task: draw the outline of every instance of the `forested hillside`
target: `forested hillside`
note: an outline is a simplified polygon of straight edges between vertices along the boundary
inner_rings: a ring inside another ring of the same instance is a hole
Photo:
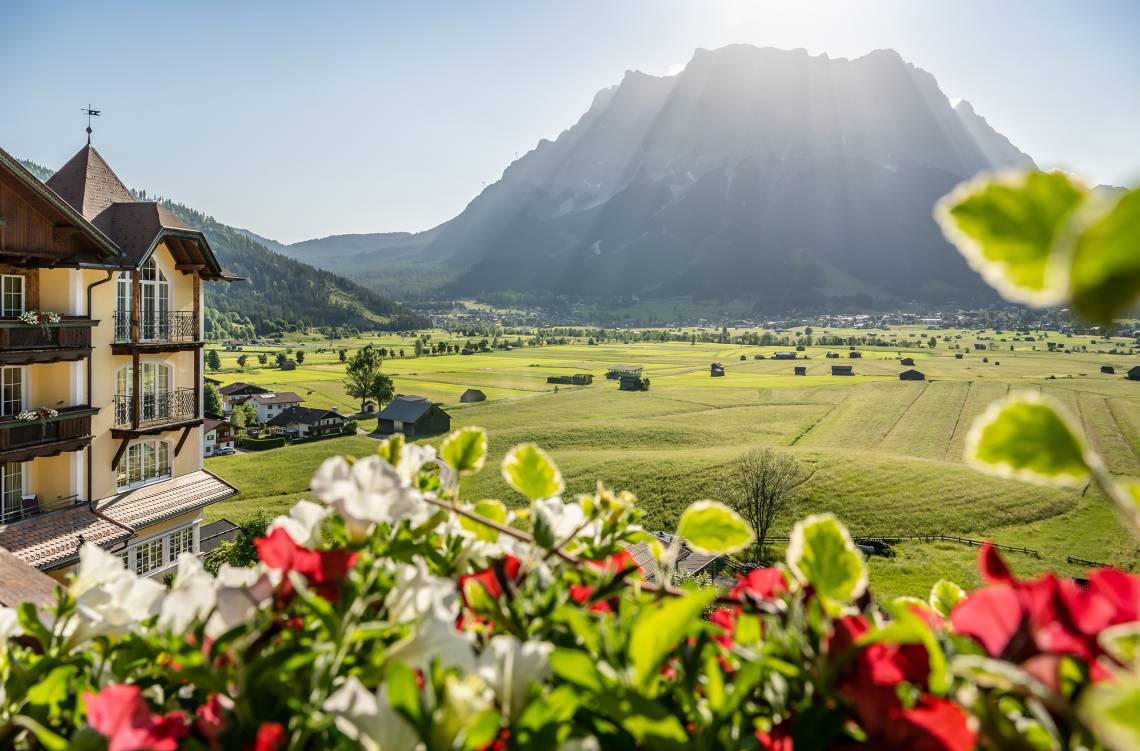
[[[207,333],[212,338],[243,337],[313,327],[340,327],[344,329],[406,330],[430,325],[430,320],[410,311],[393,301],[335,274],[318,269],[274,252],[255,240],[199,211],[166,199],[158,199],[187,225],[203,232],[224,268],[247,280],[228,284],[214,283],[206,285],[206,311]],[[53,171],[33,162],[23,161],[24,165],[42,180],[49,178]],[[151,200],[144,191],[135,191],[137,198]]]

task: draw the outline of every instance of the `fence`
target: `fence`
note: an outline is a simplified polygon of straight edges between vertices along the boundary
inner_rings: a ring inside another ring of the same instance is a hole
[[[898,544],[909,541],[926,542],[945,542],[975,547],[981,547],[986,541],[941,534],[905,535],[858,535],[852,534],[852,540],[856,543],[873,543]],[[1004,551],[1018,553],[1040,559],[1040,552],[1034,549],[993,543],[994,548]],[[787,543],[790,539],[786,536],[768,536],[765,543]]]
[[[1067,562],[1071,564],[1076,564],[1094,568],[1111,568],[1110,564],[1107,564],[1078,558],[1071,556],[1067,556]]]

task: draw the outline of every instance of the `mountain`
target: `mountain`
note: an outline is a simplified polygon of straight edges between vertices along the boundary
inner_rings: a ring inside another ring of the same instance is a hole
[[[512,291],[535,295],[566,294],[601,299],[629,296],[747,298],[770,310],[865,301],[943,303],[992,301],[992,293],[944,240],[931,215],[933,204],[957,183],[982,171],[1034,164],[963,101],[953,106],[932,76],[886,49],[852,60],[736,44],[716,50],[699,50],[680,74],[658,77],[630,71],[619,84],[599,92],[580,120],[552,141],[546,140],[511,165],[454,219],[422,235],[339,236],[289,246],[282,252],[353,276],[379,290],[415,265],[446,295],[463,296]]]
[[[244,336],[298,328],[317,327],[354,327],[360,329],[405,330],[430,326],[430,320],[352,281],[279,254],[270,249],[264,239],[222,223],[189,207],[164,199],[157,199],[190,227],[203,232],[223,267],[247,280],[228,284],[207,284],[205,290],[207,329],[211,335]],[[39,179],[46,181],[54,171],[32,162],[22,161]]]

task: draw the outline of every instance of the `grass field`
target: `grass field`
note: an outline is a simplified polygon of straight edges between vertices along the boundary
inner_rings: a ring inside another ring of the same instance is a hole
[[[1046,353],[1045,337],[1013,342],[1012,335],[948,331],[935,349],[861,348],[862,359],[846,359],[846,348],[808,347],[796,363],[769,359],[776,347],[679,343],[575,344],[477,354],[390,359],[384,364],[400,393],[422,394],[442,403],[458,425],[479,425],[490,431],[490,468],[465,482],[464,495],[518,501],[496,472],[497,462],[509,446],[530,440],[548,449],[561,466],[571,492],[587,492],[597,478],[637,493],[650,529],[670,529],[688,501],[721,495],[731,460],[753,447],[780,447],[816,469],[799,512],[834,511],[857,534],[950,534],[984,537],[1041,551],[1043,558],[1017,557],[1011,562],[1026,574],[1049,568],[1075,574],[1069,556],[1129,567],[1138,563],[1138,549],[1118,526],[1107,503],[1095,490],[1051,490],[981,475],[964,466],[961,459],[970,423],[994,400],[1014,389],[1038,389],[1058,399],[1079,421],[1115,473],[1140,475],[1140,383],[1125,380],[1121,374],[1140,359],[1096,351],[1128,345],[1050,334],[1074,351]],[[374,438],[357,436],[261,453],[210,459],[206,465],[242,489],[239,498],[207,508],[207,517],[243,517],[262,507],[277,513],[305,494],[310,474],[323,458],[336,453],[364,454],[374,449]],[[387,336],[331,343],[314,339],[289,343],[305,350],[305,362],[293,371],[236,367],[236,352],[222,352],[223,372],[210,374],[224,382],[241,380],[301,394],[309,405],[355,411],[359,406],[344,393],[337,349],[370,343],[413,352],[413,339]],[[889,594],[920,593],[943,576],[974,583],[973,550],[953,544],[903,544],[896,560],[873,559],[874,583]],[[621,392],[603,377],[608,365],[642,365],[652,384],[649,392]],[[594,373],[595,384],[585,387],[547,385],[549,374]],[[900,382],[898,357],[911,356],[927,381]],[[483,389],[487,402],[460,406],[458,396],[468,387]],[[831,377],[834,363],[854,365],[855,377]],[[726,366],[725,378],[709,378],[708,365],[717,360]],[[925,333],[914,329],[893,331],[901,340]],[[1115,365],[1117,375],[1100,374],[1101,364]],[[807,365],[807,376],[793,376],[793,365]],[[828,349],[840,352],[842,360],[825,359]],[[249,362],[256,364],[257,349],[249,349]]]

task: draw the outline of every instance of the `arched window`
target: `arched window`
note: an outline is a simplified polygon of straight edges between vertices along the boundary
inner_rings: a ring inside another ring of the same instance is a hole
[[[170,416],[172,407],[173,370],[170,365],[162,362],[146,361],[140,363],[140,394],[141,422],[166,418]],[[116,371],[116,424],[121,425],[131,423],[131,409],[134,384],[132,365],[124,365]]]
[[[121,458],[116,469],[116,488],[122,490],[170,478],[171,474],[171,457],[170,442],[159,439],[147,439],[130,444]]]
[[[170,285],[165,275],[158,267],[153,256],[143,264],[140,270],[141,303],[140,312],[140,336],[142,340],[157,340],[169,338]]]

